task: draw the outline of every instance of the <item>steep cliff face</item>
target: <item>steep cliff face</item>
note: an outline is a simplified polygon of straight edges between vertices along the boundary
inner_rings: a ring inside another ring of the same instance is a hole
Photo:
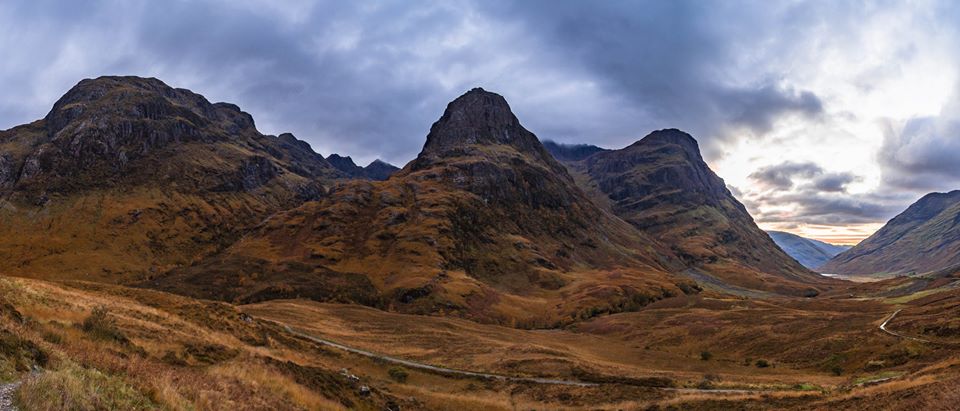
[[[890,221],[876,233],[849,250],[836,256],[821,267],[820,272],[853,275],[922,273],[939,270],[960,264],[960,190],[947,193],[933,193],[926,195]]]
[[[696,140],[686,133],[675,129],[654,132],[624,149],[598,152],[581,160],[566,163],[578,182],[595,200],[642,232],[668,245],[690,267],[705,269],[726,283],[747,288],[803,295],[815,293],[811,285],[825,281],[820,276],[808,270],[783,252],[755,223],[745,208],[728,190],[723,180],[714,173],[703,160]]]
[[[44,119],[0,133],[0,217],[4,222],[0,228],[0,269],[6,273],[53,278],[61,277],[120,281],[147,276],[225,246],[241,232],[269,214],[324,195],[326,185],[339,174],[324,159],[291,135],[277,137],[262,135],[256,129],[252,117],[232,104],[210,102],[189,90],[171,88],[159,80],[133,77],[105,77],[82,81],[60,99]]]
[[[480,320],[529,325],[551,325],[608,312],[631,310],[656,300],[697,290],[691,282],[667,274],[683,267],[670,250],[592,203],[563,168],[515,117],[503,97],[475,88],[449,104],[442,117],[433,125],[420,156],[385,182],[354,181],[337,186],[329,197],[277,215],[234,246],[209,261],[209,267],[255,260],[269,267],[297,265],[326,278],[365,278],[377,289],[381,306],[405,312],[446,313]],[[203,289],[206,297],[246,301],[261,298],[257,290],[278,295],[274,279],[235,272],[245,278],[211,278],[206,264],[175,272],[149,286],[180,292]],[[286,295],[330,299],[330,295],[313,294],[305,287],[286,288]],[[243,288],[220,287],[240,282],[253,285]]]

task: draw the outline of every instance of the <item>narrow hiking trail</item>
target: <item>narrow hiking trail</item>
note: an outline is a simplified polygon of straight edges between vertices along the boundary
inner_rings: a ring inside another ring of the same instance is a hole
[[[468,371],[436,366],[374,353],[372,352],[348,346],[298,331],[285,324],[276,323],[293,335],[333,348],[381,361],[402,365],[410,368],[450,375],[504,381],[509,382],[582,387],[596,387],[606,385],[613,385],[618,383],[608,383],[529,377],[520,377],[489,373]],[[765,393],[778,390],[764,389],[714,389],[680,388],[651,386],[648,388],[681,393],[734,394],[752,394]]]
[[[467,371],[435,366],[378,354],[344,345],[331,341],[319,338],[305,333],[299,332],[286,325],[282,325],[288,332],[299,337],[324,345],[359,355],[379,360],[402,365],[412,368],[445,374],[452,375],[490,379],[513,382],[527,382],[552,385],[578,386],[583,387],[596,386],[601,385],[598,383],[528,377],[516,377],[487,373]]]
[[[889,330],[887,327],[890,322],[903,310],[899,309],[893,313],[881,324],[879,328],[884,332],[888,334],[896,337],[924,343],[934,343],[931,341],[922,339],[905,335],[894,331]]]

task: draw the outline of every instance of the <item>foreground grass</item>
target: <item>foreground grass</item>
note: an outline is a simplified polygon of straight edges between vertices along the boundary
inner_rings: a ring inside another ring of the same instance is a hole
[[[154,403],[138,390],[119,377],[107,375],[95,369],[86,369],[71,363],[56,371],[51,371],[29,379],[22,385],[16,396],[16,403],[21,409],[40,411],[71,410],[148,410],[159,409],[158,405]]]
[[[23,380],[15,400],[22,411],[47,410],[301,410],[384,409],[385,397],[376,393],[361,397],[354,386],[332,368],[303,365],[313,349],[294,340],[282,340],[282,333],[242,320],[232,306],[119,287],[79,285],[75,288],[56,284],[0,277],[0,377],[8,381]]]

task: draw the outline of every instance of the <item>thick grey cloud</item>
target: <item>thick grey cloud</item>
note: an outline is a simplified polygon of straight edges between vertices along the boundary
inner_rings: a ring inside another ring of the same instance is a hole
[[[863,178],[852,173],[846,172],[838,172],[834,173],[826,173],[817,177],[812,183],[812,187],[821,192],[826,192],[837,193],[846,192],[849,184],[863,180]]]
[[[899,129],[888,123],[882,147],[878,155],[878,160],[884,167],[884,182],[892,189],[909,190],[921,192],[934,190],[949,191],[960,189],[960,92],[958,92],[938,116],[929,116],[910,119]]]
[[[521,22],[529,28],[529,34],[542,43],[541,48],[562,56],[566,64],[577,66],[594,75],[596,82],[608,93],[621,96],[624,103],[641,108],[645,117],[618,126],[634,128],[593,131],[594,138],[609,143],[637,133],[637,129],[665,127],[678,124],[700,138],[708,150],[712,152],[714,139],[733,136],[728,129],[746,128],[757,134],[768,132],[779,117],[786,115],[819,116],[823,111],[823,103],[812,91],[798,89],[781,81],[780,73],[768,72],[742,62],[743,52],[762,54],[770,51],[770,43],[780,41],[776,29],[767,25],[770,20],[787,22],[798,17],[793,10],[786,12],[764,7],[754,2],[730,2],[726,4],[679,0],[675,1],[617,1],[598,3],[572,1],[487,3],[502,18]],[[788,41],[773,47],[781,58],[793,48]],[[744,82],[734,73],[749,72],[750,81]]]
[[[812,163],[803,163],[785,162],[781,164],[762,168],[750,174],[750,178],[767,187],[784,190],[794,188],[794,178],[800,177],[809,179],[823,174],[824,170],[819,165]]]
[[[57,97],[82,78],[110,74],[154,75],[175,86],[190,88],[215,100],[228,100],[251,112],[266,133],[291,131],[323,151],[337,151],[367,160],[380,156],[400,164],[414,157],[430,124],[438,117],[446,102],[475,85],[504,93],[526,124],[543,138],[623,147],[656,127],[683,127],[698,135],[709,154],[717,151],[712,142],[731,128],[744,127],[759,133],[769,130],[781,115],[818,116],[824,109],[815,93],[786,84],[773,72],[756,72],[746,83],[730,73],[738,69],[741,51],[761,47],[761,36],[727,24],[730,18],[739,18],[745,26],[759,27],[769,13],[741,13],[738,9],[684,1],[611,2],[595,4],[568,1],[484,2],[465,0],[416,4],[393,0],[376,3],[317,1],[172,1],[168,2],[95,0],[81,3],[14,0],[0,5],[0,21],[10,35],[4,48],[13,50],[0,78],[9,87],[0,107],[0,128],[39,119]]]

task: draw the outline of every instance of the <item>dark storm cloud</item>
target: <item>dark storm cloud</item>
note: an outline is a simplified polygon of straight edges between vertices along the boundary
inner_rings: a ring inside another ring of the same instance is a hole
[[[819,165],[812,163],[803,163],[785,162],[778,165],[765,167],[751,173],[749,177],[762,185],[771,188],[785,190],[793,188],[794,184],[794,179],[799,177],[809,179],[823,174],[824,170]]]
[[[792,114],[815,117],[823,113],[823,104],[813,92],[783,84],[774,73],[752,72],[754,81],[744,84],[734,80],[731,71],[754,71],[755,67],[742,67],[740,60],[744,53],[757,53],[767,47],[773,37],[767,20],[785,17],[752,11],[762,9],[757,3],[745,2],[715,3],[696,1],[615,1],[598,3],[571,1],[528,2],[493,3],[489,7],[502,18],[520,20],[527,23],[530,34],[542,42],[542,49],[564,55],[568,64],[576,65],[593,74],[608,93],[621,95],[627,103],[643,108],[647,118],[624,125],[636,128],[678,126],[693,132],[709,150],[716,138],[733,136],[723,134],[732,128],[744,127],[757,134],[767,133],[779,117]],[[614,139],[632,131],[614,129],[594,131],[595,138]],[[784,42],[785,46],[777,51],[782,56],[789,53],[790,42]]]
[[[811,186],[816,190],[820,192],[831,192],[835,193],[846,192],[848,185],[855,182],[862,181],[864,178],[848,172],[840,172],[838,173],[827,173],[819,176],[813,181]]]
[[[824,107],[816,95],[783,82],[776,73],[758,72],[745,84],[730,74],[740,70],[742,55],[759,46],[760,35],[745,29],[768,30],[768,14],[743,13],[741,8],[703,2],[663,1],[585,3],[562,1],[493,2],[459,1],[411,4],[397,0],[372,3],[319,1],[261,2],[250,1],[98,1],[82,2],[6,1],[0,9],[0,22],[18,37],[19,58],[0,74],[8,95],[22,98],[18,103],[0,102],[0,122],[5,127],[38,119],[59,95],[82,78],[114,73],[156,76],[174,86],[191,88],[213,100],[229,100],[252,113],[265,133],[291,131],[319,148],[369,159],[379,156],[400,164],[412,158],[420,148],[429,125],[440,115],[446,102],[475,85],[505,94],[526,125],[543,138],[624,147],[656,127],[682,127],[697,135],[708,154],[716,151],[713,141],[740,127],[762,135],[783,115],[820,116]],[[743,25],[727,24],[735,16]],[[25,105],[22,96],[32,97]]]

